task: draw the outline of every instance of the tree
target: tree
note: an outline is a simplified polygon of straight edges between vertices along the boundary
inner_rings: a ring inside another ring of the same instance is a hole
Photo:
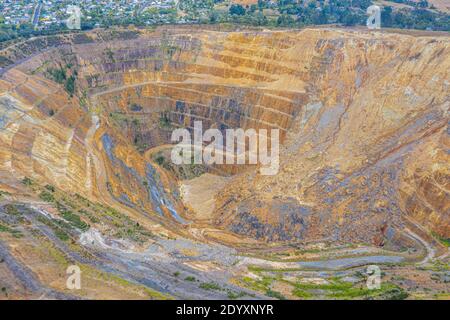
[[[388,6],[384,7],[383,8],[381,14],[381,20],[384,26],[389,27],[393,26],[392,25],[392,7]]]
[[[357,24],[358,22],[358,17],[357,15],[350,12],[347,12],[343,18],[343,23],[347,26],[353,26]]]
[[[242,5],[236,4],[232,4],[229,10],[229,11],[231,15],[245,15],[246,11],[244,7]]]
[[[265,1],[263,0],[258,0],[258,7],[259,11],[263,11],[263,9],[267,7],[267,5]]]
[[[289,15],[285,14],[283,14],[279,16],[277,20],[277,25],[280,26],[292,26],[295,22],[293,18]]]

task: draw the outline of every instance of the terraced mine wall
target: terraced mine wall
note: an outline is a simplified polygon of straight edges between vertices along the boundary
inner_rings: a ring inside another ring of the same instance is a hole
[[[383,245],[392,241],[403,227],[403,217],[409,217],[445,238],[450,237],[449,216],[448,127],[449,91],[449,38],[324,29],[308,29],[297,31],[198,32],[175,28],[161,28],[154,32],[138,31],[130,38],[95,32],[86,34],[80,43],[68,36],[63,45],[43,50],[4,72],[0,82],[2,116],[0,168],[10,180],[27,176],[52,183],[64,189],[107,201],[117,201],[152,217],[164,217],[173,223],[185,223],[174,177],[145,159],[145,153],[152,148],[170,143],[170,134],[175,127],[192,128],[194,120],[202,120],[204,128],[280,129],[283,144],[280,173],[271,177],[261,177],[253,169],[243,172],[236,166],[223,170],[236,175],[217,199],[215,226],[261,240],[280,241],[304,240],[363,241]],[[12,61],[14,56],[8,48],[2,52]]]
[[[224,132],[229,128],[280,129],[283,137],[306,98],[306,94],[284,91],[250,87],[232,83],[226,84],[220,83],[230,78],[238,80],[248,78],[254,81],[266,81],[267,77],[250,72],[236,71],[231,68],[207,66],[195,62],[203,58],[202,43],[199,39],[186,39],[182,37],[166,39],[148,40],[144,50],[132,42],[127,49],[96,48],[99,52],[94,59],[82,62],[89,65],[85,70],[95,70],[85,77],[89,93],[97,98],[97,103],[114,117],[130,139],[137,142],[145,141],[144,149],[170,142],[170,134],[174,127],[193,128],[194,121],[202,121],[204,129],[217,128]],[[219,84],[199,79],[203,77],[217,77]],[[225,61],[227,57],[216,54],[211,58]],[[239,58],[228,57],[236,60]]]

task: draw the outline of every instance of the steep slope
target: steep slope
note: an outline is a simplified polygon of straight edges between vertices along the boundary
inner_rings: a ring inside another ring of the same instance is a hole
[[[274,176],[264,177],[251,168],[235,166],[220,168],[228,174],[236,174],[217,199],[214,226],[259,240],[282,241],[318,241],[367,242],[382,244],[401,238],[404,214],[444,238],[450,237],[448,206],[448,166],[449,38],[444,36],[420,36],[378,32],[325,29],[307,29],[300,31],[251,31],[235,32],[195,31],[184,28],[160,28],[154,32],[138,31],[131,37],[98,32],[86,33],[81,41],[64,38],[63,45],[43,49],[5,72],[1,81],[2,98],[1,167],[5,185],[14,185],[9,180],[19,180],[26,176],[90,198],[117,204],[121,208],[172,226],[189,223],[173,177],[143,156],[153,147],[168,144],[172,130],[178,127],[192,128],[195,120],[202,120],[204,128],[279,128],[283,144],[280,173]],[[68,81],[72,75],[76,82],[75,91]]]
[[[270,240],[304,240],[365,241],[377,244],[384,244],[395,237],[395,230],[403,227],[403,215],[410,216],[445,238],[450,235],[448,182],[449,174],[448,137],[449,83],[449,43],[447,38],[435,39],[387,35],[358,35],[352,36],[324,32],[310,48],[305,41],[301,41],[302,61],[310,71],[309,103],[303,106],[289,133],[283,150],[280,174],[272,177],[255,176],[249,173],[230,183],[230,188],[221,194],[222,208],[216,221],[236,232]],[[314,32],[308,35],[314,37]]]

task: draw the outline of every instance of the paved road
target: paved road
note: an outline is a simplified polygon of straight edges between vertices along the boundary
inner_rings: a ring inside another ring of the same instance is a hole
[[[35,8],[33,15],[32,22],[32,24],[36,27],[38,26],[39,22],[39,20],[41,12],[43,5],[40,1]]]
[[[422,244],[425,248],[427,252],[427,254],[422,261],[421,261],[417,264],[421,265],[425,264],[432,260],[435,256],[436,251],[431,245],[418,235],[409,229],[405,227],[405,231],[408,236]]]

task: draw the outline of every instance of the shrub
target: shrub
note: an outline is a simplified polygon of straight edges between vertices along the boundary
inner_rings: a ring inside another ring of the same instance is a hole
[[[61,214],[64,219],[72,225],[77,228],[83,231],[85,231],[89,229],[89,225],[80,219],[80,217],[69,210],[62,208],[62,206],[58,206],[58,210]]]
[[[266,294],[267,296],[281,300],[286,300],[286,299],[281,293],[271,290],[273,289],[268,289],[266,292]]]
[[[29,178],[28,177],[24,177],[22,181],[22,185],[23,184],[27,186],[29,186],[33,185],[33,181]]]
[[[7,214],[12,215],[20,215],[20,213],[17,208],[17,207],[11,204],[9,204],[4,207],[4,208]]]
[[[229,291],[227,292],[228,298],[228,299],[233,300],[241,298],[247,295],[246,294],[246,293],[242,291],[238,293],[234,293],[233,291]]]
[[[49,192],[47,191],[42,191],[39,196],[41,200],[48,202],[53,203],[55,200],[54,196]]]
[[[245,15],[246,11],[245,9],[242,5],[238,4],[234,4],[230,6],[229,13],[232,15]]]
[[[165,114],[161,114],[159,121],[160,128],[164,129],[165,128],[171,128],[170,120],[167,114],[163,113]]]
[[[67,80],[65,84],[65,88],[67,92],[68,92],[71,97],[74,95],[75,91],[75,82],[76,78],[72,75]]]
[[[46,185],[45,188],[49,191],[53,193],[56,191],[54,186],[50,185]]]
[[[158,155],[155,160],[157,164],[161,166],[164,162],[165,160],[165,159],[162,155]]]
[[[200,285],[200,289],[201,288],[205,290],[221,290],[221,287],[217,284],[212,282],[210,283],[203,283]]]
[[[63,231],[60,229],[55,229],[54,232],[57,237],[61,240],[67,242],[70,238],[67,233]]]
[[[58,68],[60,69],[48,69],[48,72],[53,80],[58,83],[63,84],[66,80],[67,76],[66,75],[66,71],[62,68]]]

